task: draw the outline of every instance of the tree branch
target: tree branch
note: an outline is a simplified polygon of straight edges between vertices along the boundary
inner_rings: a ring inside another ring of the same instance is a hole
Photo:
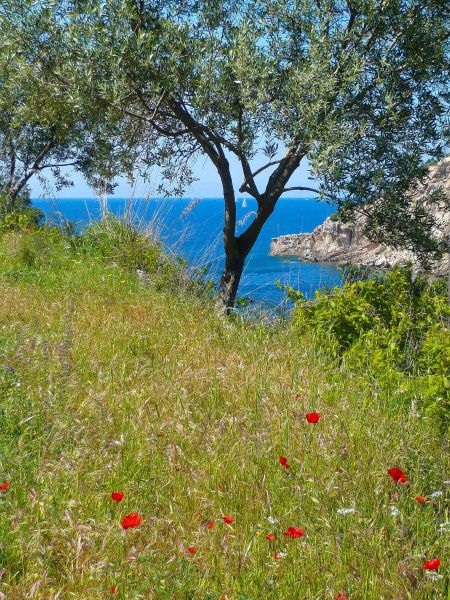
[[[239,157],[241,164],[243,172],[245,178],[244,183],[239,189],[240,193],[246,191],[250,194],[260,203],[261,196],[254,180],[249,163],[246,157],[243,152],[240,152]]]
[[[8,190],[12,185],[14,178],[16,167],[16,153],[12,142],[10,139],[10,148],[11,152],[10,157],[10,163],[9,178],[7,186]]]
[[[221,179],[224,196],[225,210],[224,239],[225,248],[229,248],[235,236],[236,226],[236,206],[234,189],[228,162],[218,137],[207,129],[195,119],[181,102],[173,98],[169,98],[168,103],[175,115],[190,131],[204,150],[215,166]]]
[[[163,91],[163,92],[155,108],[151,117],[152,122],[156,117],[160,107],[166,95],[166,91]]]
[[[25,186],[30,178],[39,170],[40,163],[55,145],[56,143],[55,139],[51,139],[38,154],[35,159],[32,167],[30,171],[26,172],[20,180],[11,188],[10,193],[12,198],[16,197],[17,195]]]
[[[246,191],[246,186],[248,178],[251,177],[252,179],[265,170],[270,167],[280,163],[281,159],[276,161],[272,161],[263,166],[258,169],[253,173],[251,173],[248,177],[246,176],[239,190],[241,193],[245,191]]]
[[[140,118],[152,126],[162,135],[169,137],[178,137],[191,132],[189,128],[173,131],[165,129],[155,122],[155,118],[158,111],[164,98],[165,92],[164,92],[153,111],[145,99],[140,90],[136,89],[134,90],[139,100],[147,112],[153,114],[150,118],[143,115],[139,115],[138,113],[133,113],[126,109],[119,107],[115,107],[119,110],[121,110],[125,113],[136,118]]]
[[[299,149],[300,140],[295,137],[287,151],[285,157],[279,161],[279,165],[273,172],[269,179],[263,196],[268,199],[271,204],[275,205],[278,199],[283,192],[286,184],[295,170],[296,170],[306,153],[306,149],[302,147]]]
[[[311,187],[299,186],[295,186],[293,187],[284,188],[281,193],[283,193],[291,191],[309,191],[317,194],[321,196],[325,196],[331,199],[335,200],[339,199],[336,196],[323,191],[324,190],[319,190]]]
[[[47,168],[59,168],[69,166],[75,166],[80,163],[78,162],[80,161],[72,161],[74,162],[63,163],[42,165],[36,168],[35,171],[40,171]]]

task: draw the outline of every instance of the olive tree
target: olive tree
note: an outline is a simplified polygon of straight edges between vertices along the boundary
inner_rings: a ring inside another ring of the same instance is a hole
[[[224,239],[225,263],[219,289],[226,309],[232,308],[245,262],[262,228],[284,192],[304,189],[338,205],[343,218],[349,219],[360,210],[366,215],[367,230],[381,239],[413,249],[426,261],[444,250],[442,243],[433,235],[435,225],[429,207],[443,199],[439,192],[429,196],[424,204],[412,203],[409,193],[426,178],[425,159],[441,156],[445,145],[445,112],[448,101],[446,71],[447,9],[445,0],[125,0],[34,1],[32,10],[11,9],[25,38],[37,49],[34,62],[59,90],[89,113],[101,113],[112,123],[122,122],[123,144],[138,149],[136,167],[157,164],[162,168],[162,184],[164,191],[181,190],[192,181],[192,162],[199,153],[208,157],[218,174],[225,205]],[[244,231],[237,232],[236,195],[239,191],[256,198],[258,210]],[[298,186],[294,177],[302,161],[308,160],[315,186]],[[46,20],[51,34],[44,39],[29,34],[37,19]],[[230,156],[241,165],[241,179],[234,182],[230,168]]]
[[[32,3],[12,4],[1,2],[0,7],[0,214],[25,209],[30,203],[29,181],[34,177],[47,187],[50,183],[58,190],[73,184],[67,173],[67,167],[83,172],[93,186],[102,185],[117,169],[111,169],[114,153],[113,140],[117,138],[117,132],[112,123],[96,118],[94,114],[88,115],[75,103],[70,101],[62,90],[52,85],[45,68],[46,56],[38,42],[33,47],[30,43],[31,38],[48,41],[51,36],[51,22],[41,18],[40,10],[32,11]],[[25,17],[27,37],[22,39],[17,25],[19,16]],[[121,169],[126,162],[121,159]]]

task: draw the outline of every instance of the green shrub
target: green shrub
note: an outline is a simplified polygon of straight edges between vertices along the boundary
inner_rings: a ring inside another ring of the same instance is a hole
[[[81,236],[81,244],[90,254],[97,254],[131,271],[142,270],[150,274],[157,272],[162,258],[162,252],[160,246],[151,236],[146,234],[128,220],[118,218],[109,214],[106,218],[88,227]]]
[[[450,313],[444,281],[431,281],[421,276],[413,277],[411,268],[395,268],[385,276],[374,276],[364,281],[350,281],[342,287],[324,292],[317,292],[314,301],[307,301],[301,294],[290,292],[290,296],[294,301],[293,325],[298,331],[308,335],[314,335],[332,358],[339,358],[360,372],[366,372],[376,379],[378,385],[404,400],[419,402],[428,413],[435,416],[444,430],[448,429],[450,421],[450,335],[446,325]]]
[[[146,228],[134,223],[131,219],[115,217],[112,214],[87,228],[80,237],[78,246],[90,255],[97,255],[131,272],[139,274],[144,281],[149,280],[158,289],[172,289],[177,292],[180,288],[184,291],[209,295],[213,288],[213,284],[206,278],[204,270],[196,269],[189,270],[186,261],[180,257],[172,256],[165,251],[153,231],[151,225]]]
[[[18,231],[36,228],[42,223],[44,216],[43,212],[37,208],[28,207],[23,210],[10,212],[3,215],[0,219],[0,233],[3,233],[13,231]]]
[[[430,415],[439,419],[444,430],[448,431],[450,427],[450,331],[435,325],[429,329],[423,341],[418,358],[417,370],[419,374],[414,383],[420,391],[423,405]]]
[[[11,274],[18,274],[23,273],[28,270],[34,271],[41,268],[57,268],[63,257],[65,247],[68,247],[67,239],[58,228],[54,227],[41,226],[35,229],[28,227],[20,231],[5,232],[3,235],[3,250],[0,260],[0,264],[4,262],[8,272]]]

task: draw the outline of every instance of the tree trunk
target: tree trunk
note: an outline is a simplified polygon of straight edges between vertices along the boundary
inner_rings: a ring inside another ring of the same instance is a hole
[[[239,238],[233,238],[232,243],[229,244],[230,248],[225,248],[226,254],[225,265],[223,273],[220,280],[220,299],[224,314],[229,314],[234,305],[237,293],[244,266],[246,256],[239,247]]]
[[[224,313],[229,314],[234,304],[245,262],[247,256],[253,247],[264,224],[273,211],[275,203],[263,207],[265,208],[260,207],[254,220],[244,232],[239,237],[224,235],[224,245],[226,257],[225,262],[225,267],[220,282],[220,299],[222,303]]]

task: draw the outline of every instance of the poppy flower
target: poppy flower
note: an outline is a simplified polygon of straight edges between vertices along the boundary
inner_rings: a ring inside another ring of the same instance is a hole
[[[0,485],[0,491],[5,491],[10,486],[10,482],[4,482],[4,483]]]
[[[284,532],[284,536],[288,537],[291,539],[297,539],[303,537],[304,533],[304,528],[290,527]]]
[[[279,456],[279,461],[282,466],[287,469],[289,468],[289,464],[286,457],[282,455]]]
[[[274,559],[276,560],[280,560],[281,557],[279,552],[275,552],[274,555]]]
[[[191,546],[190,545],[187,549],[190,554],[194,555],[197,551],[196,547]]]
[[[121,525],[124,530],[131,528],[133,528],[141,525],[142,523],[142,517],[136,512],[126,515],[122,520]]]
[[[267,536],[266,534],[266,539],[270,542],[271,542],[275,539],[275,535],[273,534],[268,534]]]
[[[207,526],[209,529],[213,529],[215,526],[214,522],[213,521],[209,521],[207,525]]]
[[[427,498],[422,496],[417,496],[416,499],[417,502],[420,503],[425,503],[427,500]]]
[[[234,521],[234,519],[232,517],[228,516],[224,516],[223,519],[223,521],[227,524],[231,525]]]
[[[111,586],[111,594],[115,595],[116,594],[118,593],[118,588],[117,586],[113,586],[112,588]]]
[[[121,492],[113,492],[111,495],[112,500],[116,501],[117,502],[121,502],[123,499],[125,495],[125,493]]]
[[[345,592],[338,592],[335,598],[335,600],[347,600],[347,596]]]
[[[320,414],[320,413],[313,412],[311,413],[306,414],[306,419],[308,423],[315,424],[319,421],[321,415]]]
[[[423,569],[425,570],[429,570],[433,571],[438,569],[441,563],[441,561],[437,558],[435,558],[425,562],[423,565]]]
[[[408,480],[408,478],[400,468],[395,467],[388,470],[387,472],[394,481],[398,483],[406,483]]]

